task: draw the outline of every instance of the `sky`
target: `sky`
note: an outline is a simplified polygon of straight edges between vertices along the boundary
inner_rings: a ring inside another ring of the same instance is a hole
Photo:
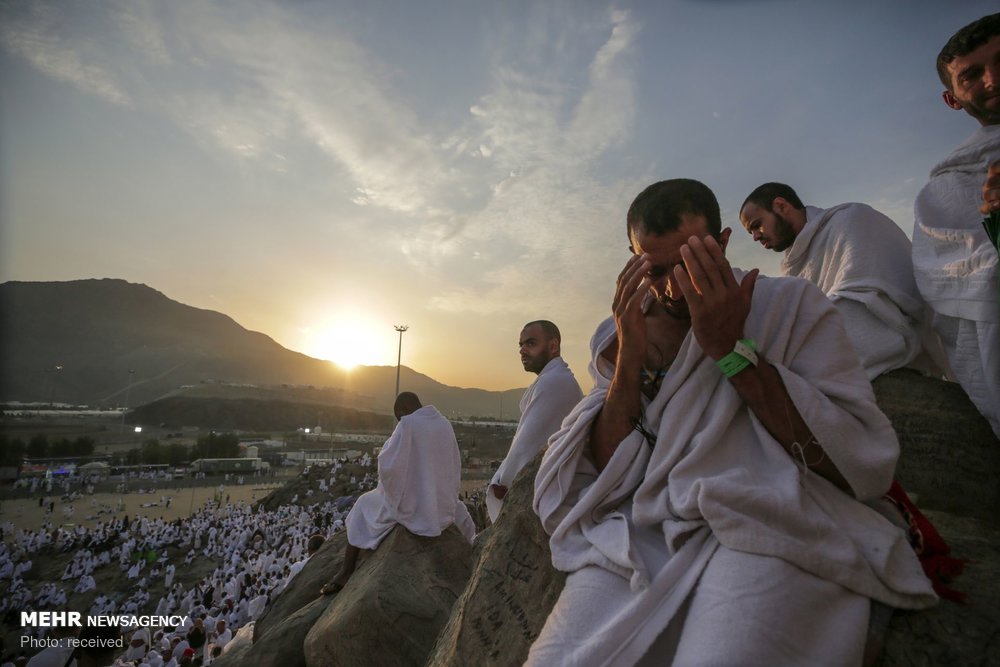
[[[727,254],[734,265],[777,276],[780,256],[755,245],[738,223],[738,207],[755,186],[773,179],[790,184],[807,204],[825,207],[848,201],[863,201],[886,213],[911,236],[913,201],[933,165],[978,127],[973,119],[944,105],[933,61],[953,31],[997,8],[993,2],[917,0],[666,0],[658,2],[428,0],[420,2],[296,0],[60,1],[0,1],[0,281],[55,281],[110,277],[148,285],[185,304],[219,311],[291,349],[344,364],[395,365],[403,324],[401,363],[449,385],[493,389],[525,387],[531,380],[518,363],[517,338],[525,321],[550,318],[563,330],[563,354],[586,390],[589,336],[610,311],[616,277],[629,257],[624,214],[635,195],[656,180],[693,177],[711,186],[734,233]]]

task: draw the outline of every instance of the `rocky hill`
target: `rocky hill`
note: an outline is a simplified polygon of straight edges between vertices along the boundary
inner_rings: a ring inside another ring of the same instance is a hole
[[[106,407],[142,405],[185,389],[199,388],[217,398],[234,398],[248,386],[287,390],[332,389],[312,394],[326,404],[389,413],[394,395],[396,367],[358,367],[347,374],[332,363],[286,349],[262,333],[247,330],[226,315],[181,304],[150,287],[112,279],[59,282],[6,282],[0,288],[0,400],[74,403]],[[514,418],[522,389],[497,392],[448,386],[403,366],[400,387],[418,393],[426,404],[434,404],[446,414],[496,416],[502,408]]]

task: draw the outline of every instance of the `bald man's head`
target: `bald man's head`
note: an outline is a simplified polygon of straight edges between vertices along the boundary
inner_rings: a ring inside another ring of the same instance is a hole
[[[416,394],[412,392],[401,392],[397,397],[394,406],[394,414],[398,420],[407,415],[411,414],[423,406]]]

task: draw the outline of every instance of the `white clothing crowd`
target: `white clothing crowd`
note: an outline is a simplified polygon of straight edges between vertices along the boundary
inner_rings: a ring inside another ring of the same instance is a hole
[[[116,567],[127,577],[130,589],[97,594],[85,615],[182,615],[186,621],[177,628],[123,628],[127,650],[112,664],[116,666],[178,667],[186,655],[209,665],[242,628],[247,636],[269,601],[282,592],[308,559],[307,543],[313,534],[329,537],[344,529],[344,521],[353,499],[298,505],[298,494],[290,502],[268,512],[261,504],[256,511],[245,503],[210,502],[185,520],[117,517],[88,528],[77,526],[69,530],[48,520],[37,530],[18,529],[9,521],[0,526],[0,592],[0,616],[23,611],[66,610],[68,596],[96,590],[102,569]],[[372,470],[359,477],[344,471],[339,461],[329,468],[329,476],[313,480],[304,497],[332,488],[336,481],[350,481],[362,491],[373,487],[377,481],[372,458],[366,455],[357,463]],[[24,580],[34,558],[44,558],[50,552],[73,553],[58,582],[47,582],[35,589]],[[175,580],[179,561],[189,566],[199,557],[218,563],[212,574],[188,585]],[[44,629],[24,628],[24,632],[44,636]]]

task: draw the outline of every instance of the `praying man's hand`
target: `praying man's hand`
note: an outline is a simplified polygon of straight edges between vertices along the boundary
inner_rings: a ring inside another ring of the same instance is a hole
[[[626,358],[641,365],[645,357],[647,341],[646,325],[642,308],[644,298],[648,294],[650,281],[647,276],[650,264],[645,255],[632,255],[618,277],[612,308],[617,332],[618,360],[622,361]]]
[[[692,330],[700,346],[708,356],[717,360],[729,353],[744,335],[744,325],[750,310],[753,290],[759,270],[753,269],[738,283],[719,243],[711,235],[700,239],[693,235],[681,249],[681,255],[684,263],[674,267],[674,275],[685,298],[691,316]]]

